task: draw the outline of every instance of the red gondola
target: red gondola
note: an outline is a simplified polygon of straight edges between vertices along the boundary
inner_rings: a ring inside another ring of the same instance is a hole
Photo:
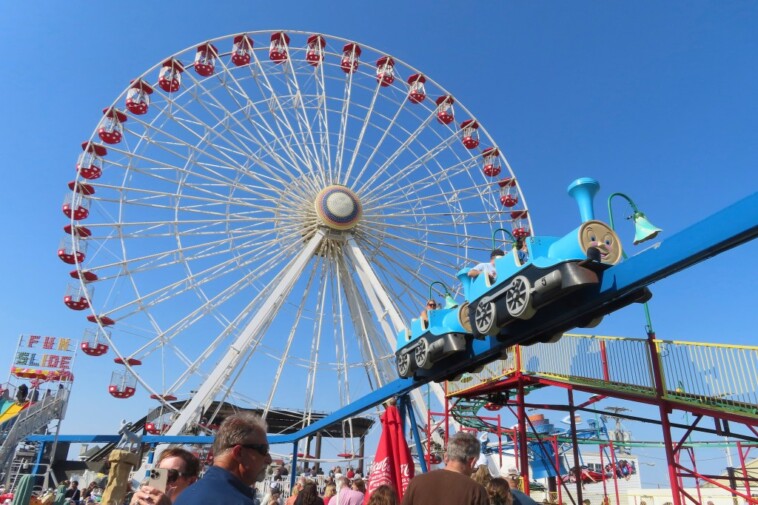
[[[93,186],[80,181],[79,182],[75,181],[70,181],[68,184],[69,189],[83,195],[88,196],[95,194],[95,190]]]
[[[388,56],[383,56],[377,60],[376,66],[377,64],[376,76],[377,80],[382,87],[386,87],[392,84],[395,78],[394,73],[394,66],[395,64],[394,59]]]
[[[127,122],[127,116],[122,112],[112,107],[103,109],[104,116],[98,128],[98,135],[102,141],[108,144],[117,144],[122,140],[123,134],[123,128],[122,123]]]
[[[351,459],[355,456],[351,453],[339,453],[337,456],[341,458],[347,459]]]
[[[445,124],[449,124],[454,121],[453,107],[454,100],[452,96],[447,95],[445,96],[441,96],[436,99],[437,108],[436,113],[438,122]]]
[[[86,219],[89,215],[89,199],[84,197],[79,192],[74,192],[66,195],[62,208],[64,215],[69,218],[73,218],[76,221]]]
[[[68,224],[63,227],[63,229],[67,234],[82,238],[85,238],[91,236],[91,230],[85,226]]]
[[[357,70],[359,66],[359,58],[362,51],[359,45],[355,43],[346,43],[343,48],[343,54],[341,62],[341,68],[346,73],[351,73]]]
[[[469,119],[461,123],[460,127],[462,131],[462,141],[464,146],[468,149],[472,149],[476,148],[479,144],[479,142],[477,130],[479,126],[477,122],[473,119]]]
[[[408,82],[410,86],[409,91],[408,98],[411,103],[419,103],[423,102],[426,96],[424,84],[426,80],[424,76],[420,74],[413,74],[408,78]]]
[[[57,252],[59,258],[66,264],[74,264],[83,262],[86,256],[85,251],[87,242],[79,243],[75,253],[72,246],[71,239],[64,238],[59,245]]]
[[[307,44],[306,61],[313,66],[318,66],[324,58],[324,49],[326,42],[322,35],[314,34],[307,39]]]
[[[69,285],[63,299],[66,306],[73,310],[80,311],[89,308],[90,305],[86,295],[88,294],[84,288],[80,285]]]
[[[86,354],[90,356],[101,356],[107,353],[109,346],[106,344],[99,342],[95,342],[83,341],[80,345],[80,349]]]
[[[204,77],[210,76],[214,73],[216,60],[218,56],[218,51],[216,47],[209,43],[205,43],[198,46],[194,61],[194,68],[197,74]]]
[[[500,405],[495,403],[489,402],[484,405],[484,409],[485,409],[489,411],[498,411],[502,409],[502,405]]]
[[[150,396],[151,399],[164,401],[167,402],[174,401],[178,398],[175,396],[170,394],[166,395],[162,395],[152,394]]]
[[[175,92],[179,90],[181,83],[181,75],[184,70],[184,66],[177,60],[172,58],[165,61],[159,73],[159,78],[158,83],[161,88],[162,89],[167,92]]]
[[[76,279],[80,279],[89,282],[93,282],[98,280],[98,276],[93,272],[85,270],[72,270],[69,274],[72,278]]]
[[[496,147],[491,147],[483,150],[483,171],[485,175],[491,177],[495,177],[499,175],[501,171],[499,156],[499,151]]]
[[[111,318],[107,316],[103,315],[97,316],[93,314],[87,316],[87,321],[94,323],[98,323],[105,327],[114,325],[115,321]]]
[[[148,111],[150,99],[149,100],[149,95],[153,93],[153,89],[151,86],[140,79],[131,81],[131,86],[127,93],[126,102],[126,108],[132,113],[136,115],[143,115]]]
[[[254,43],[252,39],[246,34],[242,34],[236,36],[233,40],[232,54],[231,61],[236,66],[241,66],[248,65],[251,60]]]
[[[81,144],[83,152],[79,157],[77,164],[77,169],[80,175],[86,179],[90,180],[99,178],[102,174],[102,157],[108,154],[104,146],[86,141]]]
[[[127,370],[122,370],[112,372],[111,379],[108,390],[110,394],[116,398],[121,399],[132,397],[136,391],[136,377]]]
[[[290,42],[289,36],[283,32],[276,32],[271,35],[269,53],[269,58],[276,63],[282,63],[288,59],[288,46]]]
[[[508,208],[513,207],[518,203],[518,199],[517,195],[505,194],[500,196],[500,200],[503,205]]]
[[[523,220],[527,218],[528,210],[512,211],[510,215],[514,222],[514,227],[512,233],[515,239],[520,239],[528,237],[531,233],[529,229],[523,225]]]
[[[138,366],[142,364],[143,363],[139,360],[135,358],[126,358],[126,363],[131,366]],[[124,364],[125,362],[123,358],[119,357],[115,358],[114,359],[114,363],[119,364]]]

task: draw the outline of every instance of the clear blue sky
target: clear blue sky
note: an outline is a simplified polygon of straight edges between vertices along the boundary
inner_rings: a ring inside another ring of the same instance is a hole
[[[83,318],[67,309],[60,300],[68,282],[67,269],[55,255],[65,219],[60,210],[81,142],[90,135],[101,116],[101,109],[112,102],[132,78],[172,54],[213,37],[255,30],[291,29],[330,34],[373,46],[416,67],[448,89],[474,113],[507,157],[528,199],[536,230],[546,234],[561,234],[575,224],[575,210],[565,196],[566,185],[576,177],[591,176],[601,181],[601,199],[616,190],[630,194],[653,222],[670,235],[757,190],[758,78],[758,3],[741,1],[713,2],[513,2],[393,1],[371,2],[266,2],[259,1],[98,3],[74,1],[4,2],[0,9],[0,39],[5,49],[0,92],[3,101],[0,142],[4,156],[6,239],[1,257],[4,268],[0,320],[7,344],[0,353],[0,364],[9,363],[18,334],[37,333],[80,338]],[[654,285],[651,308],[659,338],[754,345],[757,246],[751,243]],[[79,356],[75,372],[79,378],[63,432],[115,432],[117,420],[144,412],[112,399],[106,393],[107,372],[89,373],[87,357]],[[604,321],[598,334],[643,337],[643,311],[633,306]],[[108,406],[107,424],[101,421],[100,406]],[[627,210],[618,201],[617,220]]]

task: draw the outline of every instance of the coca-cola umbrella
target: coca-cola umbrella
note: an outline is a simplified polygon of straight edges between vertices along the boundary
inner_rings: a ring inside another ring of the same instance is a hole
[[[369,480],[364,503],[369,501],[371,493],[382,485],[390,485],[396,490],[399,500],[401,500],[410,481],[414,474],[414,466],[408,445],[404,437],[400,415],[396,405],[390,404],[381,417],[382,431],[374,461],[368,478]]]

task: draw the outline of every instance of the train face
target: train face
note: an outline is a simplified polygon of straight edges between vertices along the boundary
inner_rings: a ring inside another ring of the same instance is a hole
[[[594,219],[592,199],[599,187],[596,181],[584,177],[569,185],[569,193],[578,203],[583,224],[562,237],[529,237],[525,239],[527,258],[519,257],[515,246],[503,256],[495,259],[496,278],[492,280],[486,275],[468,277],[469,268],[463,269],[456,274],[462,285],[465,301],[460,307],[428,311],[429,322],[426,326],[418,319],[413,319],[410,330],[403,329],[398,335],[396,356],[399,376],[410,377],[416,369],[429,369],[437,362],[452,354],[465,349],[467,339],[494,336],[514,321],[531,319],[545,306],[559,303],[572,293],[598,284],[604,270],[622,260],[622,250],[620,240],[614,231],[603,222]],[[560,338],[559,334],[541,341],[551,341]],[[529,345],[535,342],[516,342]]]

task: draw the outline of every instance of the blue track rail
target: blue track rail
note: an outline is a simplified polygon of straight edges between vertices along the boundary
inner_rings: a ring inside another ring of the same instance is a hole
[[[758,235],[758,192],[753,194],[656,244],[604,272],[601,284],[596,292],[588,294],[570,313],[554,314],[547,310],[532,320],[508,326],[498,337],[472,341],[463,360],[460,355],[441,362],[431,370],[420,370],[416,379],[398,379],[338,410],[307,427],[289,435],[273,435],[268,438],[271,444],[293,443],[315,433],[329,425],[357,415],[393,397],[402,396],[414,389],[429,382],[443,380],[499,358],[517,337],[521,341],[570,329],[567,322],[613,311],[634,301],[646,286],[709,258],[750,241]],[[144,436],[142,441],[149,444],[170,443],[210,443],[213,437],[181,436]],[[60,435],[58,441],[76,443],[119,442],[120,435]],[[28,437],[28,441],[53,442],[53,435]]]

